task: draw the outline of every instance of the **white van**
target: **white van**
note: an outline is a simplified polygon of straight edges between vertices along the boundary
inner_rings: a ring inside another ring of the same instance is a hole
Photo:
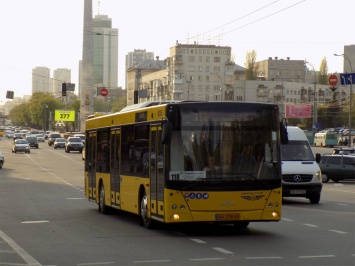
[[[312,204],[316,204],[320,201],[322,186],[322,179],[321,171],[318,164],[321,158],[320,154],[316,154],[316,161],[315,159],[308,140],[303,130],[298,127],[289,126],[287,127],[288,139],[288,144],[282,144],[281,147],[282,169],[282,183],[283,197],[303,197],[309,199]]]

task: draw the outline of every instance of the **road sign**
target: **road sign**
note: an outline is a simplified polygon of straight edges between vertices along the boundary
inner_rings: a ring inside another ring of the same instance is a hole
[[[333,74],[329,76],[328,81],[329,85],[334,86],[336,86],[338,82],[338,77],[335,75]]]
[[[104,88],[101,88],[100,92],[101,96],[107,96],[108,94],[108,90],[107,89],[103,87]]]
[[[355,82],[355,73],[348,73],[344,74],[340,74],[340,77],[341,85],[347,85],[354,84]]]

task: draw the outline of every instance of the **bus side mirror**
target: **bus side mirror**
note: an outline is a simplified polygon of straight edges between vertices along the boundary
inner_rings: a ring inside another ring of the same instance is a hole
[[[163,125],[162,134],[162,144],[170,144],[172,136],[172,126],[169,122],[165,122]]]
[[[283,122],[281,120],[280,125],[280,133],[281,143],[284,144],[288,144],[288,133],[286,128]]]

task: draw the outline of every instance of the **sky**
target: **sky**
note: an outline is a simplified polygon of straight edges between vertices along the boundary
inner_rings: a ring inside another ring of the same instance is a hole
[[[334,53],[343,54],[345,45],[355,44],[354,18],[355,12],[355,0],[249,0],[245,1],[237,0],[181,0],[177,1],[161,0],[137,0],[133,1],[113,0],[93,0],[93,16],[98,14],[107,15],[112,19],[112,26],[119,31],[118,49],[119,57],[118,86],[124,87],[125,55],[135,49],[146,49],[162,60],[169,56],[169,48],[174,46],[177,40],[184,45],[196,42],[203,45],[211,44],[231,47],[235,63],[243,67],[247,52],[255,50],[257,62],[276,56],[280,59],[307,60],[317,71],[323,58],[326,57],[329,73],[343,72],[343,58],[334,56]],[[51,78],[56,68],[71,68],[71,82],[78,84],[79,61],[82,57],[84,0],[2,0],[0,12],[1,37],[0,48],[0,105],[6,101],[6,90],[14,91],[15,97],[32,94],[32,69],[39,66],[45,66],[51,69]]]

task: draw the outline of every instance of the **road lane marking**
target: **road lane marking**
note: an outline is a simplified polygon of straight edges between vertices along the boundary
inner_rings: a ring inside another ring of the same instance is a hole
[[[24,221],[20,223],[25,224],[32,224],[45,223],[49,223],[49,221],[45,220],[39,220],[37,221]]]
[[[280,220],[290,222],[294,221],[295,220],[284,218],[283,218]]]
[[[88,265],[106,265],[113,264],[116,262],[100,262],[96,263],[82,263],[76,264],[81,266]]]
[[[247,259],[251,259],[249,260],[256,259],[282,259],[282,257],[244,257]]]
[[[324,258],[335,257],[335,255],[315,255],[311,256],[297,256],[302,259],[315,258]]]
[[[145,261],[134,261],[134,263],[160,263],[171,262],[171,260],[149,260]]]
[[[341,234],[346,234],[349,232],[346,232],[338,230],[329,230],[329,231]]]
[[[14,241],[8,236],[3,232],[0,229],[0,238],[2,238],[18,255],[22,257],[25,262],[29,265],[34,266],[42,266],[40,263],[31,256]]]
[[[201,258],[199,259],[188,259],[191,261],[213,261],[220,260],[224,260],[227,258]]]
[[[317,225],[309,224],[302,224],[309,227],[319,227]]]
[[[222,253],[225,254],[229,255],[234,254],[234,253],[225,249],[218,247],[214,247],[213,249]]]
[[[205,244],[206,242],[202,240],[198,239],[190,239],[193,241],[200,244]]]

